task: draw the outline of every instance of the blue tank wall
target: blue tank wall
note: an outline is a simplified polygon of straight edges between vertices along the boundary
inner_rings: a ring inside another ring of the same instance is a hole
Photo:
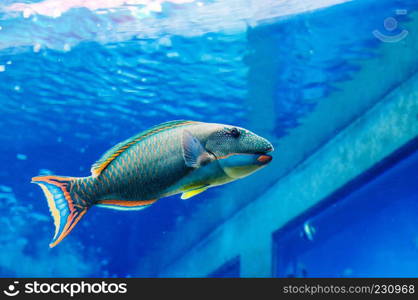
[[[418,237],[416,230],[418,223],[418,187],[416,183],[418,179],[418,152],[407,153],[418,149],[418,138],[404,149],[406,153],[399,153],[368,175],[373,178],[367,180],[363,179],[349,186],[344,192],[349,195],[337,197],[316,211],[304,216],[303,221],[298,224],[281,229],[274,237],[274,275],[280,277],[418,277],[417,255],[418,251]]]
[[[220,276],[224,274],[247,276],[273,276],[272,234],[319,203],[330,194],[401,147],[416,136],[416,75],[418,65],[417,6],[416,0],[324,0],[318,1],[216,0],[182,3],[168,2],[156,7],[134,6],[97,10],[78,6],[51,16],[42,12],[10,10],[9,5],[19,2],[31,3],[47,1],[27,0],[6,0],[0,4],[0,214],[0,276]],[[65,241],[54,249],[47,248],[54,231],[42,190],[30,183],[31,177],[41,174],[87,176],[93,162],[113,145],[160,122],[174,119],[184,119],[237,124],[269,138],[276,148],[273,164],[248,178],[207,191],[188,201],[181,201],[178,196],[162,199],[145,211],[128,213],[92,208]],[[372,33],[376,30],[393,37],[407,29],[409,35],[395,43],[383,42]],[[395,30],[389,31],[383,24],[391,16],[399,22]],[[402,8],[407,14],[396,14]]]

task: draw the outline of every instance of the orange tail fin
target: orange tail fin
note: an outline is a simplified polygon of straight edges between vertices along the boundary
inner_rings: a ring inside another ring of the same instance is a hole
[[[87,202],[78,197],[74,200],[75,192],[70,191],[72,181],[76,180],[76,178],[69,177],[49,176],[40,176],[32,178],[32,183],[38,184],[42,189],[47,199],[50,211],[54,221],[55,227],[55,234],[49,246],[54,247],[59,243],[67,236],[82,217],[87,211],[89,207]]]

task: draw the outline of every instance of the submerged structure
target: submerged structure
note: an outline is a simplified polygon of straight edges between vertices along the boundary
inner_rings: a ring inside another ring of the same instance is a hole
[[[0,220],[0,276],[185,277],[335,277],[418,276],[418,198],[418,121],[418,33],[418,5],[416,1],[376,0],[271,1],[267,0],[207,1],[170,0],[128,4],[121,1],[106,1],[106,6],[67,1],[65,5],[55,5],[53,0],[35,1],[11,0],[0,7],[0,102],[1,129],[0,212],[6,217]],[[46,250],[53,227],[42,193],[28,183],[33,174],[88,176],[91,164],[105,151],[118,142],[161,122],[180,119],[238,125],[267,138],[275,146],[274,158],[268,167],[251,176],[220,188],[213,188],[186,201],[172,195],[139,212],[116,212],[95,207],[58,247]]]

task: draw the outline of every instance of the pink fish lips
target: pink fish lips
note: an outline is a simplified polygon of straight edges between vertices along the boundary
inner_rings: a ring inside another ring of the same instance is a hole
[[[261,155],[257,158],[257,161],[263,164],[267,164],[271,162],[272,161],[272,157],[271,155],[263,154]]]
[[[49,247],[54,247],[62,241],[92,206],[96,206],[118,210],[142,210],[162,198],[181,193],[181,199],[185,200],[196,196],[204,192],[209,188],[223,185],[248,176],[270,163],[273,157],[268,154],[274,150],[272,144],[267,140],[246,129],[230,125],[183,120],[175,120],[154,126],[117,144],[105,153],[91,168],[91,175],[84,177],[74,177],[49,175],[32,177],[32,182],[39,185],[44,193],[56,228]]]

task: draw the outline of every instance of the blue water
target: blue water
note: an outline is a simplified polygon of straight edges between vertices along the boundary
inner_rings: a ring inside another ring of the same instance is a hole
[[[142,212],[121,212],[92,208],[70,235],[57,248],[49,249],[48,245],[53,233],[53,225],[44,196],[37,186],[30,184],[30,178],[40,174],[52,174],[72,176],[88,176],[91,165],[111,146],[143,130],[165,121],[181,119],[233,124],[248,128],[276,143],[303,124],[303,120],[318,108],[318,104],[344,89],[344,85],[363,70],[368,61],[381,55],[383,43],[371,33],[376,29],[391,35],[399,34],[418,7],[415,0],[293,1],[248,1],[244,0],[170,1],[149,5],[119,5],[101,8],[60,6],[54,9],[44,6],[53,0],[5,0],[0,8],[0,276],[123,276],[135,276],[139,273],[138,259],[154,251],[162,238],[194,214],[195,210],[219,196],[223,187],[210,190],[189,201],[181,201],[178,195],[162,200]],[[383,19],[395,16],[400,26],[389,33],[383,26]],[[412,65],[404,74],[391,74],[395,86],[417,68]],[[358,92],[353,90],[348,100],[353,109],[359,105]],[[253,175],[252,183],[265,182],[264,177]],[[408,14],[394,15],[395,9],[406,9]],[[211,216],[220,220],[229,217],[230,211],[222,215]],[[364,88],[378,84],[370,77]],[[322,119],[326,128],[328,115]],[[339,126],[331,129],[338,134]],[[237,182],[235,188],[245,187]]]
[[[309,219],[289,230],[284,230],[276,236],[277,255],[276,276],[283,277],[327,277],[331,274],[335,277],[417,277],[418,263],[416,259],[418,251],[417,215],[418,211],[418,187],[415,183],[418,179],[418,174],[416,167],[418,160],[418,151],[393,165],[384,167],[384,171],[373,172],[371,180],[367,180],[367,184],[354,189],[325,210],[321,209]],[[306,236],[308,230],[312,233]]]

